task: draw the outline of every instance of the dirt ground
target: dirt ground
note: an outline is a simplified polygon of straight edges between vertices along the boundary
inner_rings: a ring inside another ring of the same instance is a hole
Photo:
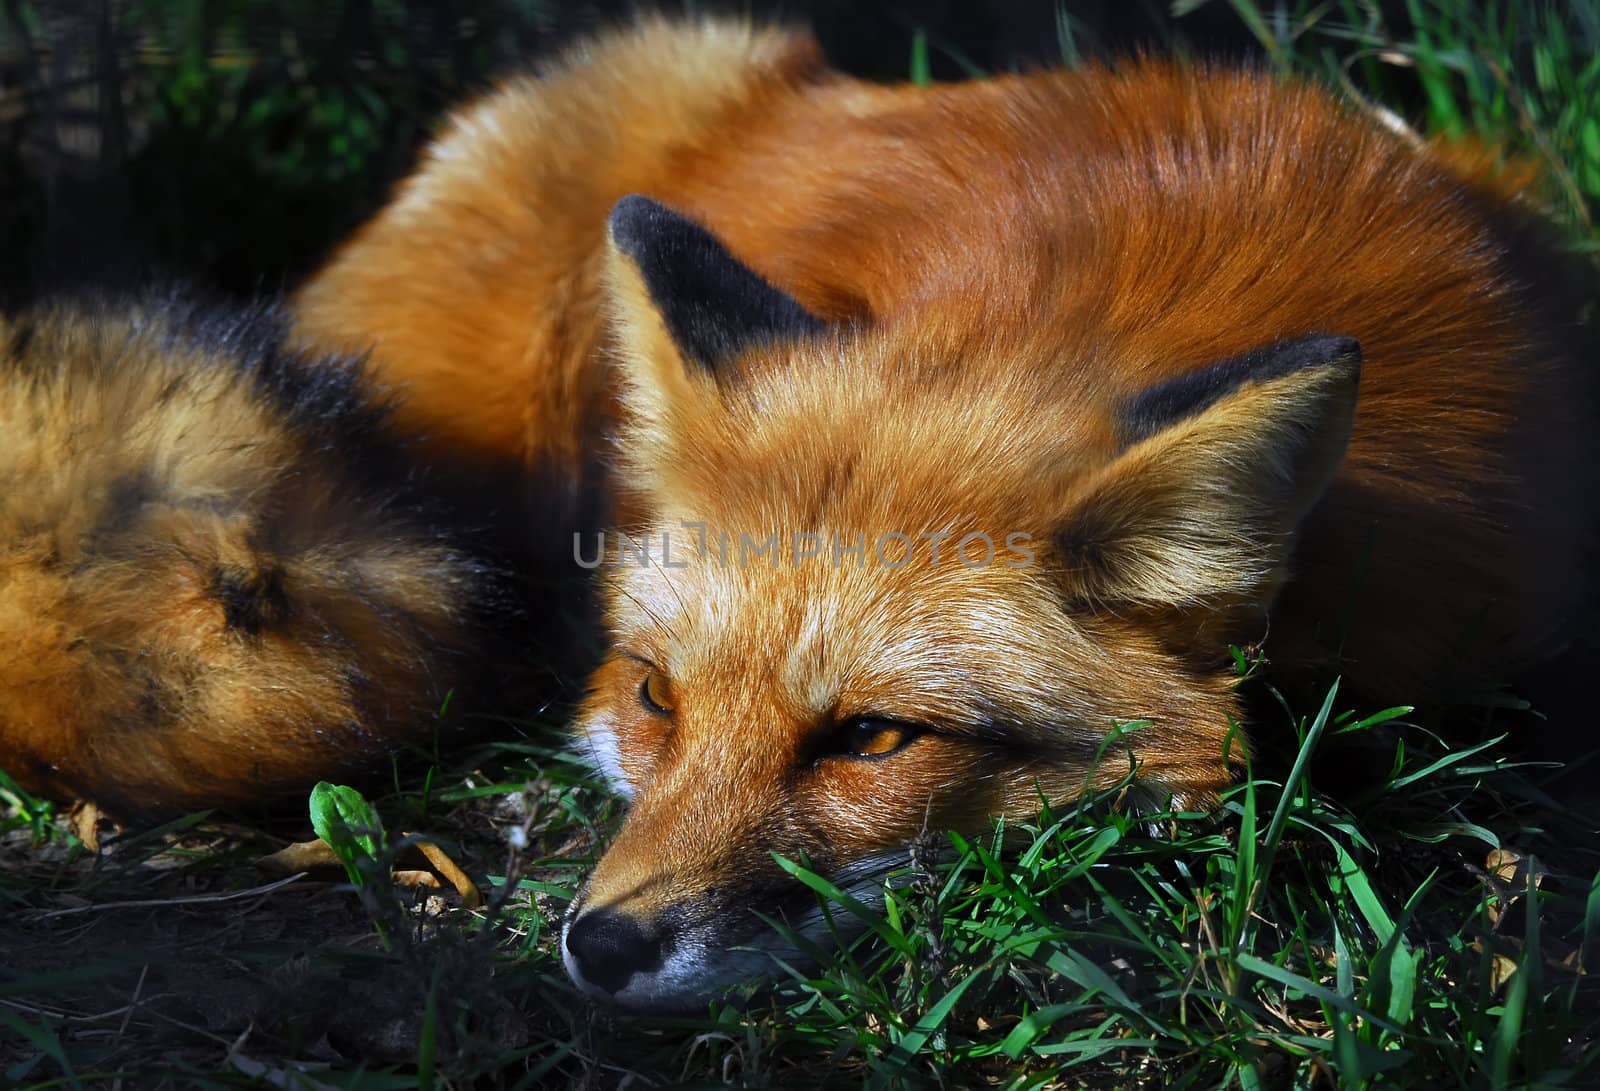
[[[139,1073],[125,1086],[149,1086],[183,1074],[231,1072],[281,1086],[304,1084],[283,1074],[417,1063],[425,1051],[461,1070],[475,1069],[552,1035],[571,1039],[573,1010],[583,1007],[548,970],[550,958],[505,958],[532,906],[510,906],[489,929],[479,929],[483,915],[466,912],[453,890],[405,889],[383,904],[354,890],[338,869],[280,876],[254,862],[284,842],[246,827],[200,826],[184,832],[109,838],[98,856],[54,842],[36,847],[25,830],[0,839],[0,1012],[52,1031],[63,1057],[0,1016],[0,1085],[24,1070],[30,1080],[71,1073],[88,1083],[96,1073]],[[543,910],[560,916],[559,902]]]

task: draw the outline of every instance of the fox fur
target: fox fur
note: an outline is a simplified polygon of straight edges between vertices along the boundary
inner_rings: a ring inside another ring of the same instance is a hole
[[[452,116],[393,199],[293,299],[294,344],[315,355],[367,354],[373,379],[398,399],[387,427],[427,464],[512,489],[503,514],[513,533],[550,544],[605,524],[628,532],[637,549],[612,536],[599,569],[608,650],[575,721],[579,737],[632,811],[573,903],[561,943],[573,978],[590,992],[636,1006],[679,1006],[751,974],[777,942],[752,909],[785,914],[809,936],[822,926],[772,855],[801,859],[863,896],[922,829],[970,826],[1135,776],[1146,798],[1207,806],[1245,754],[1231,645],[1260,643],[1284,678],[1331,675],[1376,700],[1440,699],[1560,653],[1581,624],[1594,450],[1586,373],[1594,338],[1527,193],[1533,172],[1400,137],[1319,89],[1251,70],[1148,60],[931,87],[870,85],[829,70],[807,34],[724,20],[646,21],[507,84]],[[63,787],[136,797],[158,778],[198,803],[239,770],[173,753],[168,767]],[[241,719],[227,729],[265,763],[335,764],[340,743]],[[161,648],[161,626],[183,602],[227,638],[224,607],[194,589],[137,606],[87,606]],[[459,607],[396,591],[406,609],[369,616],[450,644]],[[73,724],[78,691],[48,683],[35,722]],[[210,719],[185,736],[196,754],[218,755]],[[102,487],[98,477],[65,486],[73,498]],[[212,666],[196,658],[186,677],[205,685]],[[301,472],[337,473],[319,454]],[[417,707],[414,686],[390,711]]]
[[[124,818],[152,817],[217,805],[249,806],[324,776],[354,775],[408,740],[426,740],[444,694],[461,680],[494,593],[493,576],[477,557],[452,545],[449,523],[433,519],[383,437],[384,414],[353,360],[308,360],[284,348],[285,323],[268,310],[226,313],[155,295],[116,307],[54,305],[0,324],[0,767],[34,790],[87,799]]]

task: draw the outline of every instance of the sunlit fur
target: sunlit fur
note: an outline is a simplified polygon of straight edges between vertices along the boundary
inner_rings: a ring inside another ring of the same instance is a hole
[[[1326,92],[1257,74],[1151,62],[931,88],[876,88],[795,64],[811,47],[757,38],[738,70],[728,67],[726,30],[651,28],[535,83],[519,83],[468,112],[440,148],[483,139],[482,118],[539,118],[506,130],[477,186],[522,200],[516,226],[474,226],[472,193],[431,184],[462,166],[435,156],[390,211],[440,231],[475,232],[520,255],[517,289],[564,303],[516,344],[587,343],[598,282],[610,285],[619,416],[595,409],[595,433],[617,421],[622,511],[636,531],[673,534],[687,568],[616,562],[606,572],[613,657],[596,673],[585,715],[633,811],[574,906],[574,918],[604,906],[646,922],[670,954],[615,993],[626,1004],[679,1003],[749,972],[750,958],[719,954],[738,942],[777,942],[749,910],[808,905],[770,861],[774,850],[833,871],[893,849],[921,831],[1020,813],[1138,770],[1150,793],[1203,804],[1230,781],[1229,723],[1242,716],[1226,645],[1262,640],[1280,673],[1314,665],[1346,674],[1348,690],[1406,702],[1442,696],[1562,649],[1579,603],[1587,441],[1566,294],[1547,283],[1514,191],[1527,172],[1495,177],[1482,154],[1437,157],[1341,107]],[[711,376],[679,358],[626,258],[603,265],[602,210],[633,189],[706,223],[741,258],[839,328],[824,339],[756,351]],[[1130,449],[1120,437],[1119,409],[1150,383],[1315,330],[1359,339],[1363,366],[1351,424],[1349,371],[1317,370],[1252,386]],[[1035,566],[860,565],[784,556],[740,566],[697,556],[684,521],[750,537],[939,531],[1030,534]],[[854,760],[828,749],[840,726],[868,714],[931,728],[885,758]],[[669,718],[642,707],[643,660],[667,672],[678,700]],[[682,53],[702,49],[727,99],[711,110]],[[1296,433],[1307,436],[1307,465],[1290,475],[1276,453]],[[628,149],[626,171],[567,142],[581,130],[587,148]],[[341,258],[349,271],[387,230],[381,220]],[[1107,748],[1109,728],[1132,719],[1150,722]]]
[[[95,309],[55,307],[0,323],[0,766],[31,789],[93,800],[118,817],[156,816],[217,804],[253,804],[385,761],[398,742],[427,738],[434,711],[460,673],[456,656],[476,640],[470,614],[487,589],[480,567],[457,552],[419,509],[380,433],[382,418],[351,362],[299,359],[282,351],[282,323],[270,313],[218,314],[165,297]]]
[[[776,942],[749,909],[807,911],[809,896],[783,881],[773,851],[836,873],[895,852],[921,830],[1022,814],[1137,770],[1147,796],[1203,805],[1228,783],[1244,749],[1228,645],[1266,641],[1281,678],[1315,666],[1376,699],[1426,700],[1560,650],[1584,593],[1580,561],[1588,443],[1570,314],[1519,191],[1532,171],[1494,172],[1492,153],[1421,147],[1312,88],[1257,73],[1150,61],[927,88],[870,86],[826,71],[808,37],[717,22],[655,23],[586,45],[536,78],[517,80],[454,116],[391,204],[298,297],[301,334],[327,345],[375,348],[374,368],[409,395],[402,417],[452,458],[589,472],[598,441],[614,435],[609,491],[618,520],[637,533],[672,534],[676,568],[615,559],[605,573],[611,654],[577,723],[604,774],[632,798],[632,813],[574,905],[574,917],[605,907],[643,923],[669,953],[615,993],[626,1004],[682,1004],[760,964],[729,945]],[[711,374],[679,355],[636,268],[605,244],[606,211],[636,191],[698,220],[772,283],[836,326],[826,337],[758,349]],[[1130,447],[1121,411],[1150,385],[1273,342],[1321,331],[1360,341],[1359,391],[1353,360],[1253,384]],[[792,533],[878,534],[1028,534],[1034,565],[934,566],[924,551],[902,568],[791,556]],[[853,716],[921,724],[927,732],[879,759],[843,757],[831,741]],[[786,544],[776,566],[699,555],[687,522]],[[668,716],[640,702],[648,663],[665,673],[675,698]],[[1107,744],[1114,723],[1147,723]]]
[[[470,104],[447,122],[395,199],[296,298],[297,337],[320,350],[372,351],[372,371],[403,399],[395,422],[436,459],[605,497],[622,526],[674,542],[679,568],[614,559],[604,572],[610,654],[576,724],[601,770],[632,798],[631,814],[574,903],[570,923],[609,909],[660,941],[661,958],[609,992],[628,1004],[682,1005],[763,965],[729,946],[776,943],[752,911],[785,912],[807,927],[814,901],[773,863],[775,851],[840,877],[875,873],[921,831],[1021,814],[1136,771],[1144,799],[1204,805],[1228,784],[1245,748],[1228,645],[1262,641],[1280,680],[1343,673],[1347,692],[1406,702],[1446,696],[1561,650],[1586,594],[1582,560],[1592,448],[1580,371],[1595,358],[1572,325],[1568,294],[1521,191],[1531,171],[1494,172],[1492,154],[1420,146],[1312,88],[1253,71],[1149,61],[922,88],[873,86],[827,71],[808,36],[723,22],[643,22]],[[636,265],[606,242],[607,211],[630,192],[653,198],[707,226],[735,255],[833,326],[821,337],[760,346],[710,372],[681,356]],[[1153,385],[1256,349],[1318,332],[1358,340],[1357,352],[1231,390],[1198,412],[1134,436],[1126,409]],[[926,542],[906,566],[793,556],[794,532],[873,541],[884,533],[1026,535],[1032,564],[934,565]],[[922,732],[882,757],[850,757],[837,742],[854,717],[892,719]],[[733,563],[696,550],[688,521],[734,538]],[[516,519],[515,528],[567,542],[577,519]],[[777,532],[781,553],[740,565],[737,543]],[[670,714],[640,700],[652,664],[671,686]]]
[[[383,378],[417,391],[397,409],[397,420],[443,458],[482,466],[532,468],[548,478],[571,479],[583,474],[613,411],[612,385],[597,359],[605,341],[599,317],[605,219],[613,201],[634,189],[649,190],[678,169],[686,151],[715,131],[736,132],[744,115],[757,116],[820,68],[820,54],[809,38],[722,20],[686,25],[647,21],[639,31],[583,44],[546,72],[511,80],[499,92],[459,110],[426,150],[421,168],[401,185],[392,203],[358,233],[301,292],[296,306],[299,332],[318,346],[363,352],[374,346]]]

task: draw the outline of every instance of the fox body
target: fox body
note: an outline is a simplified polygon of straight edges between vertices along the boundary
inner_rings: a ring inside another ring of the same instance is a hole
[[[1134,777],[1146,797],[1204,807],[1227,785],[1244,749],[1229,727],[1242,716],[1228,646],[1261,641],[1281,671],[1330,670],[1375,698],[1437,698],[1562,650],[1583,600],[1590,448],[1581,327],[1521,193],[1526,171],[1495,172],[1488,157],[1414,144],[1343,108],[1323,91],[1246,71],[1146,62],[933,87],[870,86],[828,70],[808,36],[714,21],[654,23],[594,43],[456,113],[393,199],[294,299],[296,343],[319,353],[367,353],[374,380],[397,400],[389,426],[430,464],[520,487],[502,514],[576,575],[571,534],[618,526],[599,568],[609,649],[576,716],[576,732],[632,811],[574,902],[562,943],[571,973],[587,989],[633,1005],[680,1005],[748,975],[766,956],[728,948],[775,943],[752,907],[820,927],[772,857],[803,858],[848,889],[868,890],[921,830],[968,826]]]
[[[384,437],[383,415],[352,361],[307,360],[284,347],[286,323],[270,311],[224,314],[153,295],[118,307],[53,306],[0,324],[0,767],[35,790],[88,798],[121,817],[157,816],[225,803],[240,805],[304,787],[308,776],[354,775],[406,739],[426,738],[443,692],[463,680],[495,590],[483,561],[452,543],[448,520],[431,511]]]

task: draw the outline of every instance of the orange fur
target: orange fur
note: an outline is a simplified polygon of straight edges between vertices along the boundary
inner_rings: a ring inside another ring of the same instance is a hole
[[[1264,636],[1278,666],[1335,668],[1372,696],[1416,701],[1551,654],[1571,635],[1580,574],[1585,408],[1557,306],[1543,309],[1512,204],[1529,172],[1496,173],[1490,155],[1414,146],[1339,107],[1325,92],[1256,74],[1155,63],[928,88],[870,86],[816,69],[809,40],[758,35],[731,49],[728,26],[656,26],[604,43],[537,83],[515,83],[459,116],[393,205],[302,295],[305,331],[357,331],[452,453],[481,444],[492,458],[567,461],[601,430],[618,429],[617,518],[656,537],[686,521],[753,535],[1025,531],[1043,545],[1036,568],[835,567],[796,559],[729,568],[690,548],[686,570],[614,562],[607,579],[613,657],[597,674],[579,725],[635,809],[575,905],[567,945],[579,980],[630,1003],[675,1003],[749,968],[719,951],[758,928],[739,908],[781,897],[773,850],[849,875],[922,829],[1020,813],[1136,768],[1149,788],[1202,804],[1229,780],[1228,727],[1239,715],[1224,648]],[[848,322],[836,339],[755,350],[710,380],[677,352],[636,269],[614,252],[603,276],[602,211],[633,189],[686,213],[819,316]],[[1115,408],[1151,385],[1276,340],[1320,330],[1358,339],[1363,361],[1359,395],[1331,370],[1266,382],[1124,452]],[[834,732],[865,715],[933,727],[906,748],[871,762],[826,756]],[[486,384],[516,375],[500,413],[525,416],[487,429],[480,411],[433,422],[467,358]],[[1309,427],[1308,463],[1273,493],[1273,445]],[[640,707],[648,662],[678,695],[670,717]],[[1113,723],[1150,721],[1095,765]],[[638,961],[598,984],[584,962]],[[466,351],[445,343],[458,325],[478,337]]]
[[[415,392],[397,410],[397,425],[434,446],[435,457],[479,465],[554,468],[563,481],[583,473],[610,411],[608,383],[594,359],[602,347],[600,273],[605,216],[617,196],[674,173],[685,148],[719,130],[734,131],[821,66],[816,45],[805,38],[719,21],[686,33],[659,23],[649,32],[593,42],[547,73],[510,81],[500,92],[458,112],[386,209],[360,231],[298,295],[297,314],[301,335],[320,348],[376,352],[381,378]]]
[[[1494,173],[1489,156],[1408,143],[1313,88],[1252,72],[1151,61],[928,88],[872,86],[826,70],[809,37],[721,22],[651,22],[587,46],[455,114],[394,198],[296,297],[297,337],[318,350],[371,351],[371,371],[401,401],[393,425],[437,462],[529,483],[505,502],[507,522],[555,482],[556,506],[518,526],[563,553],[587,497],[604,497],[616,522],[656,542],[656,564],[614,550],[604,576],[610,653],[577,722],[602,771],[634,801],[630,817],[575,902],[563,943],[580,982],[629,1004],[682,1004],[761,965],[726,948],[771,941],[749,908],[806,911],[770,855],[803,856],[862,894],[919,831],[1019,814],[1136,772],[1145,796],[1210,803],[1244,753],[1227,645],[1261,639],[1280,671],[1335,670],[1373,697],[1418,701],[1551,656],[1572,636],[1582,596],[1591,443],[1578,343],[1556,271],[1520,198],[1528,172]],[[606,227],[608,210],[637,191],[707,227],[734,256],[831,325],[821,336],[768,338],[707,371],[685,346],[649,269]],[[1146,431],[1129,424],[1130,404],[1215,364],[1321,333],[1345,338],[1307,366],[1255,376]],[[1028,564],[933,564],[925,534],[1030,542]],[[806,557],[795,534],[874,543],[887,531],[913,539],[910,563]],[[893,752],[865,758],[846,741],[863,721],[915,726]],[[718,533],[778,545],[744,564],[718,557]]]
[[[346,398],[361,391],[352,374],[325,363],[317,373],[273,357],[274,323],[262,315],[216,327],[166,300],[98,312],[56,306],[0,327],[0,768],[34,790],[90,798],[118,817],[158,816],[222,804],[247,805],[383,762],[399,742],[428,737],[434,712],[450,686],[466,677],[459,656],[479,641],[471,614],[483,587],[481,568],[408,509],[405,494],[351,463],[339,430],[357,435],[377,425],[374,411]]]
[[[1505,432],[1515,419],[1549,420],[1566,436],[1582,411],[1560,384],[1530,382],[1546,334],[1515,270],[1485,260],[1497,217],[1515,212],[1477,196],[1524,188],[1526,169],[1502,177],[1482,149],[1442,159],[1339,107],[1324,91],[1242,71],[1195,72],[1161,62],[925,88],[870,86],[820,69],[809,38],[712,22],[656,24],[590,45],[539,79],[519,80],[456,115],[390,208],[360,232],[299,296],[300,332],[318,346],[373,347],[376,373],[406,395],[401,423],[438,443],[443,458],[476,457],[574,474],[617,419],[605,358],[601,232],[606,209],[628,191],[642,191],[702,221],[761,273],[826,318],[866,318],[885,340],[917,338],[929,372],[962,363],[961,381],[981,387],[1003,374],[1021,399],[1056,403],[1066,428],[1106,446],[1104,408],[1121,395],[1284,334],[1324,328],[1359,339],[1369,366],[1349,457],[1334,493],[1360,492],[1357,519],[1317,512],[1318,533],[1296,565],[1308,578],[1283,608],[1296,617],[1424,614],[1469,585],[1502,600],[1489,640],[1512,640],[1485,655],[1528,661],[1561,646],[1574,557],[1569,534],[1547,543],[1515,525],[1530,488],[1550,496],[1540,514],[1581,494],[1536,452],[1509,452]],[[1434,692],[1453,637],[1449,625],[1397,626],[1377,620],[1349,636],[1342,666],[1370,678],[1374,692]],[[1368,579],[1355,590],[1337,576],[1348,556],[1372,550]],[[1325,659],[1325,652],[1279,631],[1280,658]],[[1053,381],[1072,360],[1094,360],[1069,391]],[[968,342],[980,337],[1008,348],[976,355]],[[1437,528],[1448,526],[1453,548],[1439,556]],[[1369,542],[1372,516],[1381,516],[1386,533]],[[1445,420],[1449,438],[1419,426]],[[1473,188],[1451,182],[1471,169]]]
[[[612,655],[596,675],[578,726],[634,809],[568,918],[568,965],[588,987],[632,1004],[678,1003],[752,968],[724,949],[762,934],[743,907],[785,905],[774,850],[857,880],[921,830],[1021,814],[1136,770],[1147,791],[1202,805],[1227,783],[1243,748],[1226,645],[1262,638],[1279,668],[1333,668],[1371,696],[1416,701],[1550,655],[1571,636],[1581,580],[1586,417],[1565,315],[1545,291],[1525,212],[1513,203],[1532,173],[1498,170],[1491,154],[1415,145],[1342,108],[1324,91],[1248,72],[1149,62],[926,88],[871,86],[819,69],[810,39],[716,23],[656,24],[590,45],[537,80],[516,81],[455,116],[392,204],[300,294],[300,332],[318,344],[374,345],[374,367],[408,399],[404,423],[433,437],[442,456],[580,473],[600,436],[617,435],[609,490],[618,522],[652,537],[677,532],[684,568],[613,561],[605,576]],[[832,336],[760,346],[710,376],[678,349],[636,264],[603,242],[605,210],[637,190],[698,221],[759,274],[838,327]],[[754,537],[821,534],[1026,533],[1039,551],[1032,567],[816,564],[782,545],[776,563],[719,564],[683,522]],[[1249,385],[1188,420],[1128,447],[1117,408],[1154,385],[1272,342],[1321,331],[1359,340],[1362,378],[1341,364]],[[838,731],[866,716],[929,728],[900,750],[869,761],[838,753]],[[675,697],[670,713],[650,709],[639,693],[651,670]],[[1149,722],[1106,750],[1113,724]]]

